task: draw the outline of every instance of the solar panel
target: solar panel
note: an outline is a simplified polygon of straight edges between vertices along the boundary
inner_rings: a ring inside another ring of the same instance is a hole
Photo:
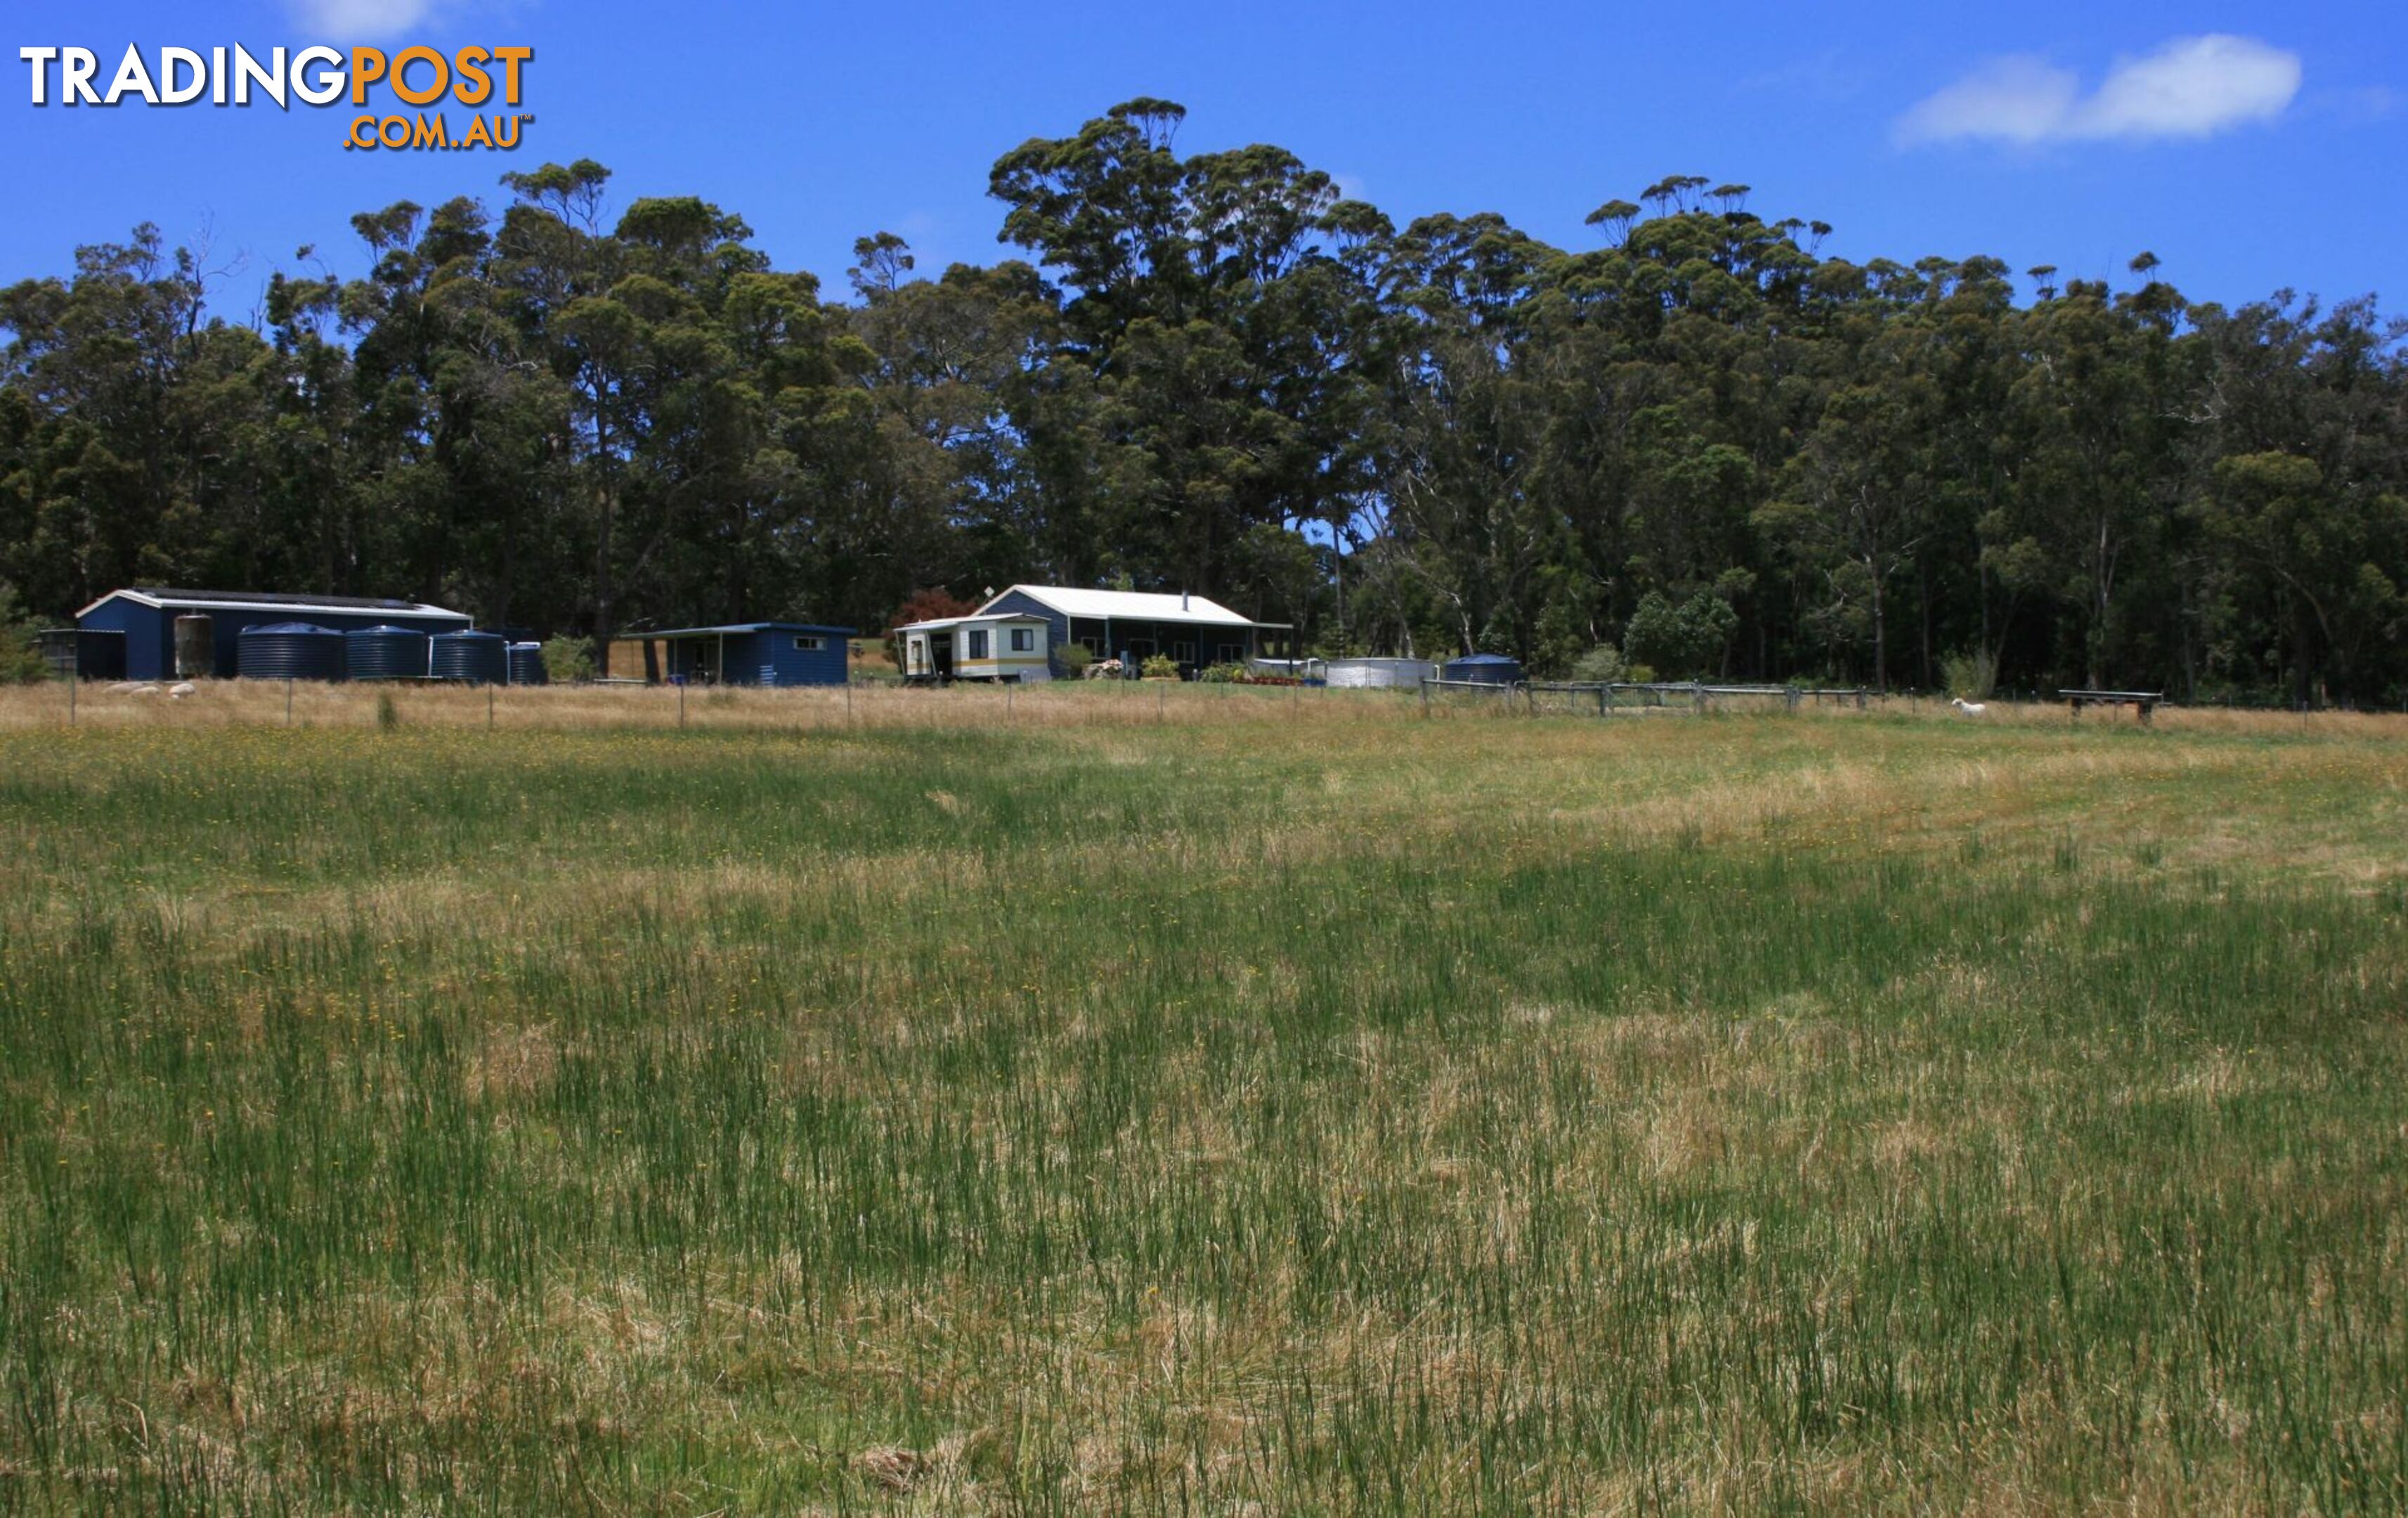
[[[153,587],[136,587],[139,594],[163,601],[217,602],[231,605],[305,606],[367,610],[410,611],[416,609],[417,602],[388,598],[351,597],[306,594],[279,594],[179,589]]]

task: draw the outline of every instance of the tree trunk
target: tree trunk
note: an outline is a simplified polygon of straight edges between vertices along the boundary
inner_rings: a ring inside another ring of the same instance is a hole
[[[1885,594],[1883,577],[1875,569],[1871,575],[1871,595],[1874,627],[1875,655],[1874,681],[1876,689],[1884,695],[1887,695],[1886,672],[1886,639]]]

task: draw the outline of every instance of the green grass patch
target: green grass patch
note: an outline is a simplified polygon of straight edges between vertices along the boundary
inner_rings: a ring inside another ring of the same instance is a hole
[[[647,734],[261,731],[0,739],[0,1501],[31,1508],[771,1511],[891,1505],[996,1511],[2086,1509],[2380,1511],[2408,1504],[2408,900],[2395,851],[2402,747],[2300,736],[1963,731],[1911,722],[1425,723],[1394,719],[1239,730]]]

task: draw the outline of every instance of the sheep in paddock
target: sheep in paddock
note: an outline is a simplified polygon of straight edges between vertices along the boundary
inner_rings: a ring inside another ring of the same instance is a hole
[[[167,695],[172,698],[179,700],[195,694],[196,687],[192,681],[182,681],[169,688]]]
[[[1968,702],[1961,697],[1951,697],[1951,704],[1964,716],[1970,718],[1980,718],[1986,713],[1986,704]]]

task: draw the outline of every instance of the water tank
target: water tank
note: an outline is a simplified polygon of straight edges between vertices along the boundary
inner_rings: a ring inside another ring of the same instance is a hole
[[[262,624],[242,629],[237,636],[237,674],[246,679],[339,680],[344,677],[345,647],[342,634],[315,624],[294,622]]]
[[[515,685],[540,685],[549,683],[548,671],[543,659],[541,644],[534,642],[518,642],[508,645],[508,668],[509,683]]]
[[[1506,656],[1492,654],[1474,654],[1449,661],[1444,666],[1443,679],[1452,681],[1503,685],[1518,684],[1525,680],[1524,671],[1518,661]]]
[[[1423,680],[1438,677],[1438,666],[1433,662],[1420,659],[1367,657],[1332,660],[1326,666],[1326,682],[1330,688],[1379,689],[1385,688],[1417,689]]]
[[[183,614],[176,617],[173,625],[175,675],[179,680],[196,680],[213,677],[217,672],[212,617],[206,614]]]
[[[425,678],[430,672],[430,637],[426,633],[390,625],[381,625],[353,630],[345,634],[347,676],[353,680],[374,680]]]
[[[508,641],[496,634],[473,631],[435,634],[431,638],[431,671],[436,679],[471,683],[498,684],[506,682],[508,670]]]

